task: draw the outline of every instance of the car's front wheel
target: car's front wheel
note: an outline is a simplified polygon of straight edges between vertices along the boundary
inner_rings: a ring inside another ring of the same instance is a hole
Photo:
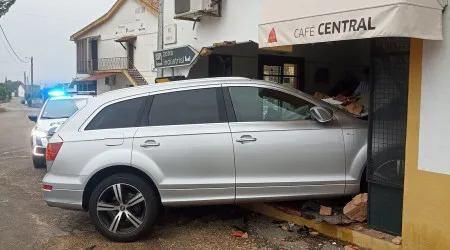
[[[153,189],[146,181],[139,177],[131,174],[117,174],[107,178],[98,184],[93,191],[89,201],[89,213],[92,221],[97,230],[105,237],[111,240],[121,242],[127,242],[134,241],[146,234],[153,225],[159,212],[159,203]]]

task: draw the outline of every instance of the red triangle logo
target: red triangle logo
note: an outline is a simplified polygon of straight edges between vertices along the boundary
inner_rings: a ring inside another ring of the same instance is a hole
[[[277,42],[277,40],[276,33],[274,28],[272,28],[269,34],[268,43],[272,43]]]

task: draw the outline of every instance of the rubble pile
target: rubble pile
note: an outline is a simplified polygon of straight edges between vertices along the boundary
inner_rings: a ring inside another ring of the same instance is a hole
[[[366,116],[368,112],[367,103],[368,105],[368,97],[362,96],[346,96],[340,95],[333,97],[331,97],[325,94],[318,92],[316,92],[314,96],[315,97],[342,109],[343,109],[352,114],[358,116]]]

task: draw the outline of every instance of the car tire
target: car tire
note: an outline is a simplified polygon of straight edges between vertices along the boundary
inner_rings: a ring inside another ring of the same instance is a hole
[[[32,156],[33,165],[35,169],[39,169],[46,168],[46,162],[45,158],[41,157]]]
[[[144,179],[132,174],[116,174],[105,179],[98,184],[94,189],[90,197],[89,204],[89,214],[92,222],[99,233],[110,240],[118,242],[131,242],[137,240],[149,232],[149,231],[154,224],[159,212],[160,203],[157,197],[156,192]]]

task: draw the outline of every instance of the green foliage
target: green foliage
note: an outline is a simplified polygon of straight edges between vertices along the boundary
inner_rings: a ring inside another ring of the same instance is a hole
[[[4,84],[0,84],[0,101],[9,101],[11,98],[11,92],[8,87],[8,85]]]
[[[0,0],[0,18],[7,13],[9,9],[16,1],[17,0]]]

